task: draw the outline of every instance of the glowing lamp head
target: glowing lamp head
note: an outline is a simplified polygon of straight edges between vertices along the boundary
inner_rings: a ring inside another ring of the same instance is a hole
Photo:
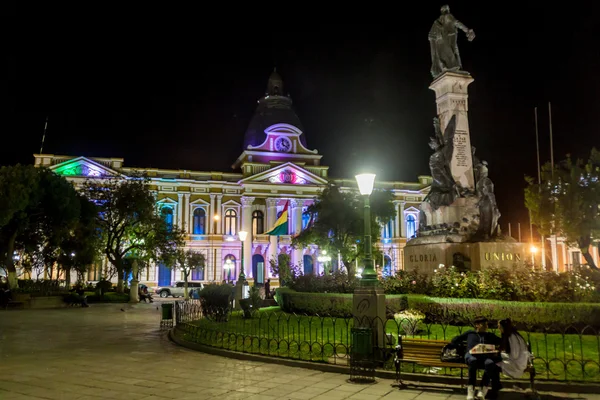
[[[239,238],[241,241],[245,241],[247,236],[248,232],[244,231],[239,231],[238,234]]]
[[[530,248],[531,253],[537,253],[538,249],[536,246],[532,245]]]
[[[215,221],[218,221],[220,218],[221,217],[217,214],[215,214],[213,218],[214,218]]]
[[[355,176],[361,195],[370,195],[373,191],[375,176],[375,174],[360,174]]]

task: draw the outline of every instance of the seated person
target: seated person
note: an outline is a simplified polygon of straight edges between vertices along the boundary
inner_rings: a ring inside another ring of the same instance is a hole
[[[485,398],[496,399],[498,392],[501,388],[500,381],[500,369],[496,364],[498,361],[498,355],[493,353],[473,354],[470,352],[480,344],[497,345],[501,345],[501,339],[492,333],[487,332],[488,325],[486,317],[478,317],[474,320],[475,330],[470,330],[452,339],[452,344],[456,345],[466,341],[467,352],[465,356],[465,362],[468,366],[467,400],[474,400],[475,396],[475,386],[477,378],[477,369],[485,369],[481,389],[478,397],[482,399]],[[491,378],[492,390],[488,393],[488,385]]]
[[[502,362],[496,363],[506,375],[512,378],[520,378],[523,374],[528,365],[531,355],[527,347],[527,343],[514,327],[510,319],[505,319],[498,322],[498,328],[501,333],[501,337],[502,341],[500,346]]]
[[[152,297],[148,292],[148,290],[146,286],[145,285],[143,286],[139,286],[138,291],[139,300],[140,302],[142,301],[146,302],[147,299],[151,304],[153,302]]]

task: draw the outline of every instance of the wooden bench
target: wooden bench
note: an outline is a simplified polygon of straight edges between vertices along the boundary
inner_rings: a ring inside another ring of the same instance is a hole
[[[463,369],[469,367],[464,363],[458,363],[444,362],[439,359],[443,348],[449,343],[448,341],[427,339],[411,338],[406,338],[400,335],[395,358],[396,378],[400,386],[404,386],[401,379],[402,363],[409,363],[421,366],[443,368],[460,368],[461,372],[461,386],[462,388],[464,378]],[[535,385],[535,379],[536,373],[532,357],[525,372],[530,372],[530,384],[532,392],[536,394]],[[531,347],[528,342],[527,347],[531,354]]]

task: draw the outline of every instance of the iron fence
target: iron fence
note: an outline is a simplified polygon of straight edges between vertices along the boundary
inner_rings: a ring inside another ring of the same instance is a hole
[[[470,321],[459,321],[446,314],[442,315],[428,314],[424,318],[402,317],[390,315],[385,319],[363,320],[326,316],[311,316],[269,311],[255,311],[250,318],[244,318],[243,313],[228,309],[203,310],[198,300],[176,302],[176,328],[185,340],[209,346],[235,351],[316,362],[349,365],[353,345],[352,328],[368,326],[376,333],[373,340],[374,353],[378,354],[379,368],[395,370],[394,359],[395,349],[400,337],[404,343],[408,338],[447,341],[471,328]],[[530,330],[521,329],[520,333],[530,345],[534,358],[534,364],[538,379],[569,381],[600,381],[600,332],[591,326],[579,327],[555,324]],[[407,372],[460,376],[465,365],[459,363],[454,367],[437,368],[410,361],[402,363],[402,371]],[[497,332],[490,323],[492,334]],[[522,379],[530,378],[525,374]]]

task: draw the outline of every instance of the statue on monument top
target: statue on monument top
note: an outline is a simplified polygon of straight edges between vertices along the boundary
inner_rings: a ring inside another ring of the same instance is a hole
[[[434,79],[447,71],[461,71],[462,65],[457,44],[457,30],[460,29],[465,32],[469,41],[472,41],[475,37],[474,31],[466,26],[455,18],[450,12],[450,8],[447,4],[441,7],[441,15],[433,24],[428,36],[430,44],[432,62],[431,73]]]

